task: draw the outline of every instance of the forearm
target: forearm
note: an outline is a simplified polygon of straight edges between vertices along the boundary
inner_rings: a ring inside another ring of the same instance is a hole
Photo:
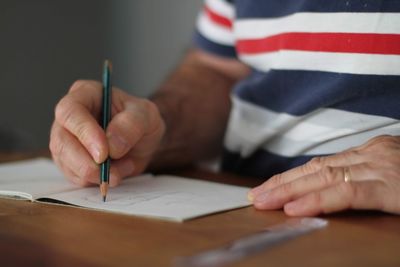
[[[199,54],[195,51],[191,51],[184,59],[180,65],[160,88],[152,98],[157,105],[166,125],[166,134],[159,149],[156,153],[153,161],[151,165],[152,168],[162,168],[188,164],[196,161],[203,160],[214,157],[221,151],[223,138],[231,106],[230,101],[230,92],[239,75],[223,72],[199,59]]]

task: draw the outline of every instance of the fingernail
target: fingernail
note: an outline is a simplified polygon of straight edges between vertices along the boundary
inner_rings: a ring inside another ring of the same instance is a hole
[[[90,152],[90,153],[93,158],[97,163],[101,163],[100,160],[101,162],[100,155],[100,148],[95,144],[91,144],[89,148]]]
[[[252,192],[250,192],[252,191],[248,192],[247,197],[247,199],[251,202],[255,201],[254,200],[254,196]]]
[[[118,135],[114,134],[110,134],[107,136],[109,141],[110,146],[110,150],[114,152],[120,153],[125,151],[128,144],[125,139],[124,139]]]
[[[250,191],[253,196],[254,197],[255,197],[259,194],[263,192],[265,190],[264,185],[265,184],[262,184],[258,186],[251,189]]]
[[[264,192],[262,193],[256,196],[258,197],[255,198],[255,202],[259,203],[264,202],[268,199],[269,195],[269,192]]]

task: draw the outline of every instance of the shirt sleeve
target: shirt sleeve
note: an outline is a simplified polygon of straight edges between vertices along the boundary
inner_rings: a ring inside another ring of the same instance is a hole
[[[231,57],[236,58],[235,43],[232,27],[235,14],[235,9],[233,4],[228,0],[205,0],[203,8],[198,17],[196,26],[196,30],[194,34],[194,45],[205,51],[224,57]]]

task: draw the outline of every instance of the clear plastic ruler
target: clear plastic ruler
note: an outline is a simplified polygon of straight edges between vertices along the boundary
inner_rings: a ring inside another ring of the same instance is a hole
[[[328,225],[328,221],[318,218],[296,218],[287,220],[283,223],[269,227],[262,231],[236,240],[222,247],[208,250],[192,256],[178,258],[174,266],[183,267],[219,267],[231,263],[258,252],[263,251],[273,246],[283,242],[325,227]]]

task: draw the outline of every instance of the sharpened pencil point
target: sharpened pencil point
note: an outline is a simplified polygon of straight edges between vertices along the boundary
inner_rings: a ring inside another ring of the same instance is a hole
[[[108,184],[104,182],[103,181],[100,185],[100,189],[103,202],[107,201],[106,200],[107,193],[108,189]]]

